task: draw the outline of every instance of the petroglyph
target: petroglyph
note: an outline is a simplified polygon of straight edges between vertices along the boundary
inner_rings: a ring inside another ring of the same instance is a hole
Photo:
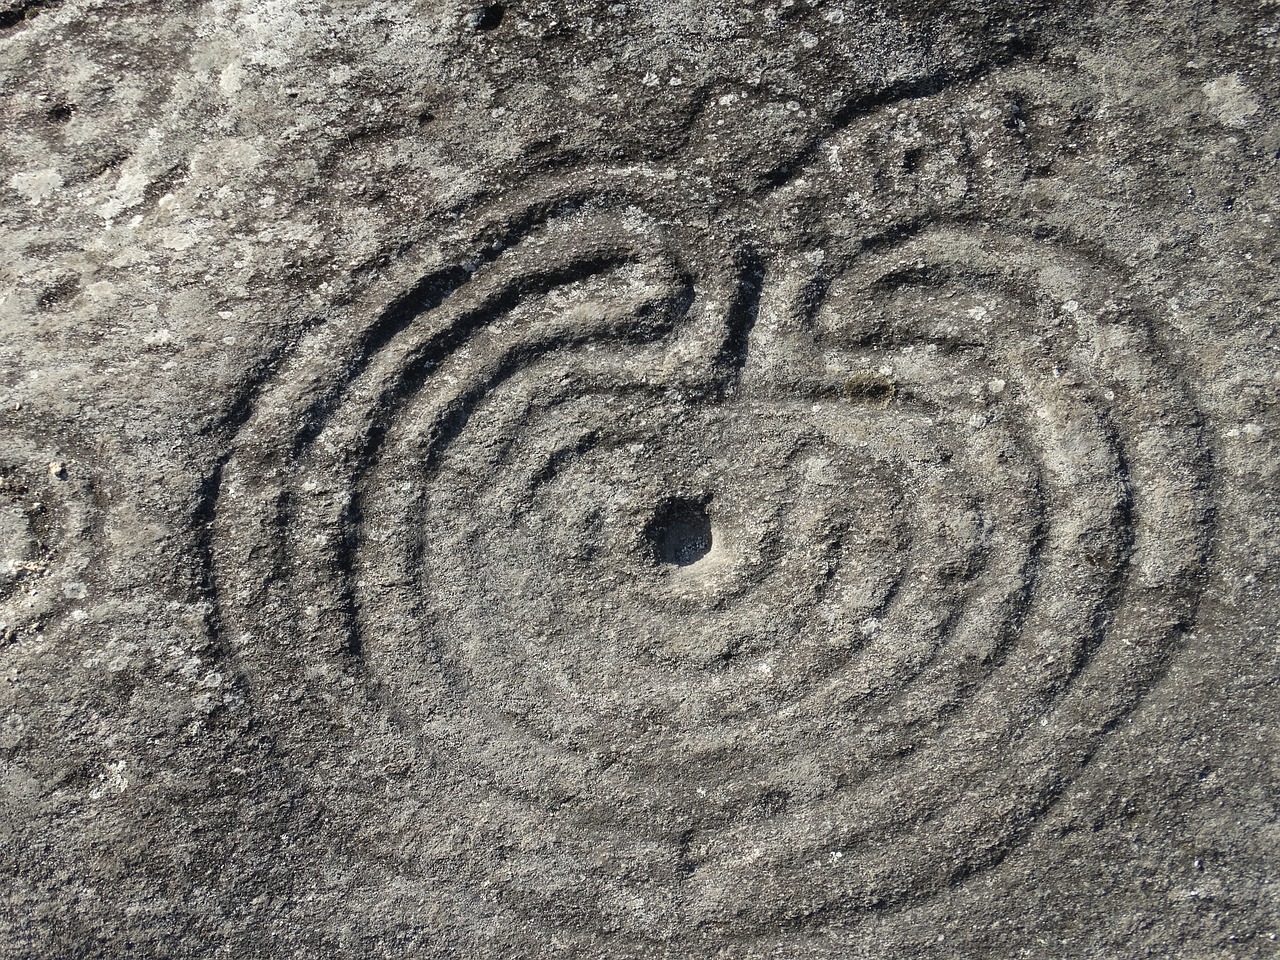
[[[976,0],[695,4],[676,0],[362,3],[0,0],[0,874],[0,960],[63,957],[765,958],[1268,957],[1274,952],[1276,584],[1280,547],[1276,52],[1275,3],[1058,4]]]
[[[536,923],[569,923],[536,866],[581,875],[604,929],[655,932],[625,902],[658,896],[664,927],[764,929],[815,914],[846,917],[929,894],[998,860],[1063,789],[1166,664],[1193,615],[1209,538],[1206,459],[1195,409],[1118,266],[1093,253],[1082,239],[1014,233],[980,216],[981,174],[971,160],[983,130],[901,137],[883,183],[843,182],[838,160],[901,124],[878,115],[814,150],[815,161],[733,223],[691,232],[697,209],[662,168],[583,171],[485,212],[466,260],[428,272],[362,318],[316,331],[263,388],[220,478],[213,549],[220,610],[268,711],[303,744],[334,722],[362,729],[312,749],[298,776],[386,749],[413,757],[396,789],[502,822],[509,897]],[[787,210],[809,203],[833,211],[814,231],[789,233]],[[495,864],[473,855],[452,879],[481,886]],[[890,181],[906,162],[913,174],[902,192]],[[848,229],[855,202],[871,231]],[[446,828],[424,810],[423,838]]]

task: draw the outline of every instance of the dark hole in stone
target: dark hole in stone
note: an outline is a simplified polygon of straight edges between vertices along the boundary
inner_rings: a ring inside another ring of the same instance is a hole
[[[705,503],[685,498],[674,498],[661,504],[646,529],[646,537],[653,550],[655,559],[659,562],[678,566],[690,566],[706,556],[712,545],[712,531],[710,518]]]
[[[471,14],[470,21],[473,28],[482,31],[491,31],[497,29],[501,24],[505,14],[505,8],[500,4],[490,4],[478,8]]]
[[[68,121],[71,117],[74,111],[74,106],[60,103],[53,106],[47,111],[46,116],[49,121],[56,123],[62,123]]]

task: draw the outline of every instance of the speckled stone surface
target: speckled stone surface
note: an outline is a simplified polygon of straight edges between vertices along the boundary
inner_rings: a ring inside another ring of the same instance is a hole
[[[0,0],[0,959],[189,957],[1264,958],[1277,952],[1277,391],[1280,4],[1264,3],[871,2],[490,4]]]

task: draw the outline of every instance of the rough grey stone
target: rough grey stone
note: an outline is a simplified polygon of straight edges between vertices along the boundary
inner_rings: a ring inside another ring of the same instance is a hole
[[[0,11],[0,855],[0,957],[1271,957],[1276,953],[1277,401],[1278,5],[1234,1],[1067,5],[999,0],[550,3],[2,0]]]

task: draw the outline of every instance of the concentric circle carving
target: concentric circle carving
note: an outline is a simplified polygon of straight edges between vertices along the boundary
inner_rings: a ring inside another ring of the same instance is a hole
[[[311,744],[306,775],[333,776],[344,757],[406,755],[387,797],[416,797],[434,850],[443,830],[468,851],[439,868],[441,880],[477,889],[499,882],[506,902],[540,924],[577,923],[586,892],[601,929],[657,934],[691,927],[760,930],[819,913],[839,919],[932,893],[998,860],[1065,789],[1108,733],[1159,676],[1193,614],[1209,538],[1206,464],[1195,409],[1120,268],[1084,245],[1004,232],[968,214],[904,222],[874,236],[765,238],[749,222],[700,233],[643,201],[644,190],[592,188],[500,213],[460,266],[429,270],[372,314],[322,328],[265,387],[222,475],[213,550],[221,613],[237,638],[263,710]]]

